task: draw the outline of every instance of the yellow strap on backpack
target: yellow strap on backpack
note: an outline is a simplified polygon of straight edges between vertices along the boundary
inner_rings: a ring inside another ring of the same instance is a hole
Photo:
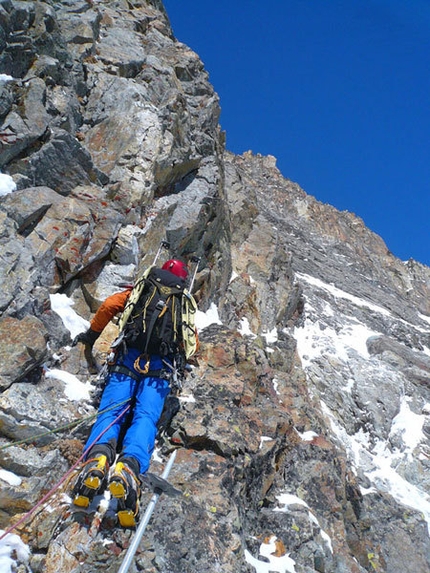
[[[120,318],[118,323],[119,327],[119,332],[121,332],[125,326],[129,317],[140,297],[145,286],[145,280],[149,275],[150,271],[155,267],[152,264],[142,275],[138,280],[136,284],[132,290],[125,307],[123,312]]]
[[[181,311],[182,317],[182,332],[184,352],[187,360],[194,355],[198,347],[198,339],[195,324],[195,320],[197,309],[197,304],[193,296],[186,290],[184,290],[182,301],[182,307]]]

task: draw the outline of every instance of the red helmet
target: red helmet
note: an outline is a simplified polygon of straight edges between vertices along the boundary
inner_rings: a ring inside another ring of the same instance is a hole
[[[162,267],[163,270],[167,270],[177,276],[185,280],[188,276],[188,270],[184,262],[175,259],[171,259],[164,263]]]

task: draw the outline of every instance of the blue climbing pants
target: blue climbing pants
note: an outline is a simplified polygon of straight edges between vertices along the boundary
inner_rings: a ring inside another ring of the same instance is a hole
[[[132,406],[131,421],[123,437],[121,457],[133,457],[140,463],[140,473],[144,473],[148,470],[157,432],[157,425],[163,409],[165,400],[170,391],[169,382],[163,378],[155,377],[149,377],[136,371],[133,364],[141,353],[136,349],[130,348],[125,356],[120,358],[117,364],[129,368],[137,380],[122,372],[112,372],[109,376],[101,401],[99,409],[100,414],[97,418],[87,442],[85,449],[102,444],[117,444],[121,429],[126,422],[131,420],[128,412],[118,420],[98,439],[99,435],[109,426],[128,405]],[[150,371],[159,370],[164,367],[161,358],[155,355],[150,356]]]

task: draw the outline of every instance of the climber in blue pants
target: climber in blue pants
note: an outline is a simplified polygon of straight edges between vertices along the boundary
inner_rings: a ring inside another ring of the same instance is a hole
[[[157,432],[157,423],[161,415],[165,400],[170,391],[169,381],[159,377],[143,375],[136,371],[133,365],[140,353],[138,349],[130,348],[118,365],[129,369],[134,376],[132,377],[121,371],[114,371],[110,376],[109,382],[103,394],[99,409],[101,413],[98,417],[93,427],[85,448],[89,447],[101,432],[115,420],[126,405],[124,401],[133,400],[133,423],[126,432],[123,438],[120,460],[127,459],[129,464],[135,468],[137,474],[143,474],[148,470]],[[107,445],[107,457],[113,461],[117,444],[124,421],[120,419],[106,431],[98,442],[98,446]],[[165,366],[160,356],[150,355],[150,371],[165,371]],[[93,454],[96,449],[103,452],[103,448],[94,446]],[[109,455],[110,448],[113,455]],[[117,408],[111,408],[117,404]]]
[[[77,336],[74,343],[81,342],[91,348],[107,324],[117,313],[122,312],[123,326],[121,341],[116,353],[116,359],[110,366],[99,409],[99,414],[86,444],[85,464],[72,490],[74,506],[87,508],[96,495],[102,493],[107,486],[112,496],[118,500],[118,519],[124,527],[134,526],[138,515],[141,477],[148,470],[157,432],[157,424],[161,416],[165,401],[170,391],[170,379],[180,363],[184,368],[186,355],[184,346],[191,334],[196,339],[198,333],[188,326],[183,316],[184,304],[183,295],[189,300],[190,295],[184,295],[185,280],[189,274],[184,262],[172,259],[165,263],[161,269],[153,268],[149,274],[134,287],[108,297],[96,312],[87,331]],[[123,416],[119,416],[126,407],[127,401],[130,406],[129,412]]]

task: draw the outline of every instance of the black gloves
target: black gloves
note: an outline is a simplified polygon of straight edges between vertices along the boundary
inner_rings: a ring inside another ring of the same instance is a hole
[[[97,340],[101,333],[95,331],[90,328],[87,331],[79,334],[75,337],[72,343],[72,346],[74,346],[79,342],[80,342],[92,348],[96,340]]]

